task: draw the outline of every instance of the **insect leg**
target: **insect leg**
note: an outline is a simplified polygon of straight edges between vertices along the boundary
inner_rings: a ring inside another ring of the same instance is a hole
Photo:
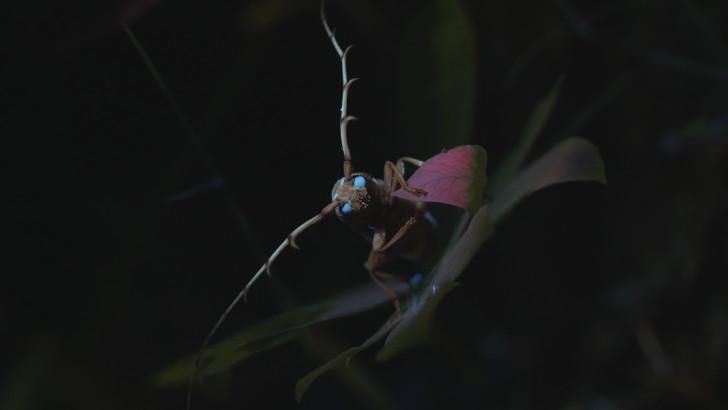
[[[409,157],[400,157],[396,162],[396,167],[400,175],[404,176],[406,171],[405,166],[405,162],[409,163],[416,166],[417,167],[421,167],[424,162],[424,161]]]
[[[395,313],[398,317],[401,313],[401,308],[399,299],[398,295],[394,289],[383,282],[381,279],[382,278],[378,271],[376,271],[373,269],[368,269],[369,277],[383,290],[384,290],[393,302]]]
[[[403,237],[418,220],[414,215],[408,219],[405,223],[386,244],[381,247],[380,251],[385,251],[391,247]]]
[[[399,158],[396,162],[397,169],[398,169],[401,175],[404,175],[405,173],[404,163],[406,162],[416,166],[417,167],[421,167],[424,162],[424,161],[409,157],[401,157],[403,158]]]
[[[388,255],[383,252],[382,248],[386,239],[386,231],[383,229],[378,229],[375,233],[372,242],[372,248],[370,252],[365,266],[371,279],[376,284],[388,295],[393,302],[395,310],[395,314],[399,316],[401,312],[399,298],[397,292],[391,287],[382,281],[382,276],[376,269],[388,261]]]
[[[425,210],[423,205],[419,203],[416,210],[414,215],[408,219],[402,227],[384,244],[378,249],[381,251],[386,251],[400,240],[420,219],[423,215]]]
[[[348,96],[349,89],[351,85],[357,78],[348,79],[346,59],[352,45],[350,45],[342,51],[333,31],[328,24],[325,15],[324,9],[325,1],[321,1],[320,12],[320,17],[324,28],[331,42],[341,61],[342,81],[343,90],[342,91],[342,98],[340,112],[340,133],[342,149],[344,160],[343,168],[344,172],[344,176],[348,179],[351,174],[351,155],[348,144],[347,129],[348,123],[356,118],[347,114]]]
[[[384,181],[388,196],[389,196],[393,193],[400,187],[410,194],[419,196],[428,194],[424,190],[412,187],[407,183],[400,171],[399,167],[390,161],[386,161],[384,168]]]

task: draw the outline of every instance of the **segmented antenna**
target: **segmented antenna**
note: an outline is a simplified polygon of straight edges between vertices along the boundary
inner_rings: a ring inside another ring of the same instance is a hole
[[[320,7],[320,17],[324,28],[333,46],[341,61],[342,79],[342,99],[340,111],[340,130],[341,142],[344,159],[343,167],[345,179],[349,179],[351,175],[351,165],[352,159],[348,144],[347,131],[347,127],[349,122],[357,118],[353,116],[347,115],[347,107],[349,87],[359,78],[354,78],[348,79],[346,59],[349,52],[352,46],[350,44],[344,51],[339,45],[334,32],[330,27],[326,19],[325,12],[325,0],[322,0]]]
[[[280,254],[288,246],[298,249],[295,239],[302,232],[319,222],[334,211],[339,204],[336,200],[326,206],[316,215],[294,229],[276,249],[229,305],[205,338],[195,359],[194,366],[189,379],[186,406],[186,410],[191,410],[192,393],[195,382],[198,378],[204,353],[212,339],[235,306],[242,300],[247,300],[247,294],[250,288],[264,272],[270,274],[270,266]],[[346,130],[348,122],[356,118],[347,114],[347,102],[349,86],[358,79],[348,79],[346,65],[346,57],[351,45],[342,51],[336,39],[325,18],[324,9],[325,0],[322,0],[320,12],[323,25],[325,30],[341,60],[342,72],[342,82],[343,86],[342,95],[340,125],[341,142],[344,159],[344,176],[348,179],[351,175],[351,155],[349,150]]]
[[[186,409],[191,410],[192,390],[199,374],[204,353],[215,334],[231,312],[240,301],[242,299],[247,301],[247,294],[250,288],[265,271],[270,275],[270,266],[285,248],[289,246],[299,250],[298,246],[295,242],[296,237],[304,231],[319,222],[332,213],[339,204],[336,200],[326,206],[316,215],[294,229],[271,255],[233,300],[229,305],[208,334],[204,340],[199,350],[194,363],[194,367],[188,383],[187,404]]]

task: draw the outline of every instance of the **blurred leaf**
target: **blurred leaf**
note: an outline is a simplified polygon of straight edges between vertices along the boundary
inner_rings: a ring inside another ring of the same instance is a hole
[[[124,0],[119,2],[115,17],[115,21],[131,23],[141,19],[143,17],[156,5],[162,1],[159,0]]]
[[[204,375],[214,375],[228,370],[234,365],[256,354],[276,347],[291,341],[299,337],[302,329],[298,327],[293,329],[285,330],[279,333],[275,333],[267,337],[257,338],[243,343],[228,349],[219,349],[216,351],[212,351],[212,358],[209,364],[203,367],[204,371]]]
[[[401,120],[397,130],[398,140],[408,143],[407,155],[425,157],[440,151],[443,147],[467,144],[472,139],[474,108],[477,86],[475,37],[468,17],[457,0],[431,0],[421,7],[421,11],[412,18],[405,29],[399,63],[397,111]]]
[[[388,410],[395,410],[399,409],[397,402],[392,396],[392,392],[377,375],[372,373],[369,369],[356,362],[347,362],[345,366],[332,368],[332,377],[347,388],[361,399],[361,407]],[[301,339],[303,345],[311,351],[311,359],[321,363],[329,361],[350,346],[344,346],[327,336],[327,332],[317,331],[307,332]]]
[[[302,378],[298,381],[295,388],[296,400],[299,402],[312,383],[320,376],[335,367],[350,360],[359,353],[383,338],[402,318],[393,315],[377,331],[360,345],[346,350],[324,364],[320,366]]]
[[[53,385],[57,375],[50,373],[58,367],[54,362],[58,355],[55,343],[45,335],[30,340],[25,352],[21,354],[8,355],[4,361],[8,371],[3,379],[3,384],[0,388],[0,408],[4,410],[19,410],[40,408],[49,385]]]
[[[324,321],[355,314],[372,308],[389,300],[387,295],[378,287],[371,283],[360,288],[328,301],[291,310],[274,317],[226,339],[207,349],[203,357],[200,372],[201,376],[219,373],[257,353],[268,350],[296,339],[304,328]],[[161,387],[172,387],[186,384],[193,369],[196,354],[191,354],[152,376],[152,383]],[[397,289],[401,291],[405,288],[401,286]]]
[[[497,222],[503,218],[507,213],[511,209],[527,196],[536,191],[550,185],[566,182],[579,181],[593,181],[606,183],[606,179],[603,161],[597,148],[584,138],[573,137],[563,141],[519,174],[500,191],[494,193],[494,199],[491,205],[491,213],[493,221]]]
[[[215,374],[225,370],[254,354],[273,348],[292,340],[298,336],[299,323],[308,323],[312,321],[321,313],[322,309],[301,308],[284,313],[226,339],[206,350],[203,356],[200,372],[200,376]],[[193,370],[196,354],[191,354],[162,370],[153,376],[152,383],[160,387],[172,387],[186,385]]]
[[[393,329],[377,357],[381,360],[387,360],[408,347],[423,343],[423,338],[428,338],[429,323],[437,305],[447,293],[454,288],[453,284],[486,240],[490,238],[494,232],[494,223],[498,222],[508,211],[530,193],[553,184],[572,181],[595,181],[605,183],[604,165],[597,149],[589,142],[580,138],[571,138],[562,142],[512,180],[503,191],[496,193],[491,206],[483,205],[473,217],[464,233],[445,254],[428,278],[431,278],[421,292],[403,315],[403,320]]]
[[[441,299],[453,289],[458,286],[457,282],[445,283],[442,288],[428,288],[433,292],[433,296],[429,298],[418,307],[409,309],[403,314],[403,318],[389,334],[382,349],[377,354],[377,360],[382,361],[386,361],[394,357],[395,355],[408,348],[427,343],[430,337],[432,318]]]
[[[703,149],[707,146],[714,145],[720,143],[728,133],[728,116],[713,118],[697,118],[678,128],[665,133],[660,140],[660,147],[668,152],[675,153],[692,149]]]
[[[240,23],[242,27],[253,32],[262,32],[271,30],[282,23],[300,10],[305,3],[303,2],[294,2],[283,0],[260,0],[246,3],[241,9],[240,16]]]
[[[398,197],[414,201],[445,203],[475,212],[482,202],[486,179],[486,152],[482,147],[475,145],[465,145],[456,147],[436,155],[425,161],[407,181],[413,187],[425,190],[428,193],[424,196],[417,196],[409,193],[400,188],[393,194]]]
[[[482,244],[493,235],[493,227],[490,216],[488,205],[484,205],[478,209],[464,233],[451,248],[447,251],[433,271],[431,284],[441,288],[446,284],[457,279]]]
[[[428,337],[429,324],[437,306],[444,296],[457,286],[455,281],[467,266],[484,242],[493,235],[493,227],[487,205],[478,209],[464,233],[446,253],[428,277],[431,278],[423,289],[413,301],[403,315],[404,319],[395,327],[387,339],[384,347],[378,354],[378,359],[387,360],[391,358],[397,353],[408,347],[423,343],[422,339]]]
[[[537,138],[541,133],[552,114],[560,93],[561,86],[563,82],[563,77],[560,77],[550,91],[547,96],[540,101],[533,110],[523,130],[517,146],[502,160],[492,178],[492,182],[489,191],[492,192],[497,192],[520,170],[530,150]]]

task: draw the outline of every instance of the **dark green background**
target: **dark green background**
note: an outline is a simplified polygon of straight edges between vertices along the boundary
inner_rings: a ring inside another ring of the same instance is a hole
[[[487,147],[491,167],[512,148],[531,110],[563,73],[565,81],[555,113],[534,149],[534,157],[566,136],[579,135],[591,140],[603,153],[609,186],[586,183],[557,186],[537,193],[511,215],[464,273],[461,284],[440,306],[432,345],[378,365],[366,354],[358,360],[379,389],[363,398],[332,374],[316,382],[298,408],[373,408],[386,401],[404,409],[453,408],[719,409],[728,406],[727,200],[728,172],[728,14],[723,1],[462,1],[462,15],[471,28],[441,24],[443,1],[331,1],[328,12],[342,44],[353,43],[349,72],[362,80],[352,86],[350,143],[357,168],[379,174],[384,160],[409,155],[425,158],[471,134],[470,141]],[[324,206],[341,169],[337,116],[340,88],[339,65],[319,23],[317,1],[181,2],[130,1],[11,5],[3,16],[0,108],[6,229],[0,296],[0,408],[8,409],[183,409],[184,390],[158,390],[147,381],[154,372],[197,347],[224,307],[286,233]],[[286,252],[275,265],[274,279],[263,279],[222,330],[226,335],[295,305],[320,300],[368,280],[362,265],[369,246],[332,218],[299,238],[303,252]],[[198,394],[195,408],[294,407],[293,383],[323,361],[295,343],[244,362],[206,398]],[[118,22],[124,15],[163,76],[205,148],[193,144]],[[344,348],[362,341],[387,316],[390,307],[336,321],[320,328]],[[224,181],[225,186],[175,201],[168,200],[197,186]],[[433,63],[439,57],[467,68],[443,70]],[[478,81],[467,85],[469,63]]]

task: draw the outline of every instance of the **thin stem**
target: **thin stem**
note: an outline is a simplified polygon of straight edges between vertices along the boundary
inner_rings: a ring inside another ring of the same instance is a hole
[[[221,181],[225,204],[232,216],[249,248],[253,250],[256,255],[263,259],[264,254],[248,220],[243,213],[233,194],[228,187],[222,174],[214,159],[208,152],[201,139],[185,116],[174,95],[150,58],[126,22],[121,22],[122,27],[148,70],[173,111],[185,134],[200,156],[213,180]]]

